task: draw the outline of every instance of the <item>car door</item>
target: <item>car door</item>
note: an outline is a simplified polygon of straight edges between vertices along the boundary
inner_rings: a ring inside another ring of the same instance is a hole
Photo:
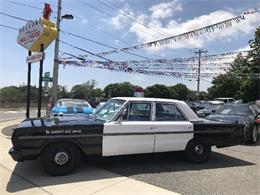
[[[156,109],[155,113],[155,117],[154,126],[156,132],[155,139],[155,143],[154,152],[160,152],[173,151],[184,150],[189,140],[193,138],[193,124],[187,120],[187,119],[174,103],[167,103],[158,102],[154,104]]]
[[[103,145],[103,156],[107,156],[127,154],[152,153],[154,148],[154,136],[153,122],[151,121],[152,115],[152,104],[149,102],[138,102],[129,102],[123,110],[121,114],[115,120],[105,124],[104,128]]]

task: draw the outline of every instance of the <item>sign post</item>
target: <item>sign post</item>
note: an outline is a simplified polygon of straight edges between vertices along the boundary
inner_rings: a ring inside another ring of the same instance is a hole
[[[45,3],[44,13],[42,17],[38,20],[33,21],[31,20],[26,23],[26,25],[19,29],[19,33],[17,39],[17,43],[22,46],[28,50],[28,56],[26,59],[26,63],[28,63],[27,84],[27,101],[26,114],[26,118],[30,118],[30,97],[31,67],[31,63],[40,61],[39,74],[39,83],[38,106],[38,112],[36,116],[41,117],[42,90],[42,79],[44,54],[44,50],[50,45],[52,41],[56,39],[58,32],[56,27],[54,23],[49,20],[52,11],[50,5]],[[31,52],[40,52],[33,55]]]
[[[29,118],[30,116],[30,89],[31,85],[30,87],[31,79],[31,63],[28,62],[28,66],[27,81],[27,99],[26,114],[26,118]],[[28,56],[31,56],[31,52],[32,51],[28,50]]]
[[[41,109],[42,93],[42,82],[43,66],[43,59],[40,60],[39,75],[39,85],[38,100],[38,108],[37,117],[41,117]],[[43,52],[44,48],[44,44],[41,44],[41,52]]]

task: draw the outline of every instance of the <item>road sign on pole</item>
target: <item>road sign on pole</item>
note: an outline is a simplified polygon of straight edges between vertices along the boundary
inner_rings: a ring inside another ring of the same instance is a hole
[[[44,56],[44,52],[40,52],[35,54],[34,54],[26,57],[26,63],[32,63],[37,62],[41,60],[44,60],[45,54]]]

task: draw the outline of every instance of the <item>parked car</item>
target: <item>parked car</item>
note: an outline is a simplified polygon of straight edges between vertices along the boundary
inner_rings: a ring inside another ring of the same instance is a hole
[[[203,109],[197,111],[198,118],[199,117],[204,118],[209,115],[213,113],[219,108],[223,105],[223,103],[219,104],[210,103],[209,101],[209,103],[205,105]]]
[[[59,99],[55,105],[52,109],[52,114],[53,116],[57,116],[72,115],[80,113],[88,114],[92,114],[94,110],[93,109],[87,101],[80,99]]]
[[[89,104],[94,108],[96,108],[99,104],[99,103],[107,101],[107,98],[101,97],[92,97],[88,99]]]
[[[231,122],[235,123],[244,124],[245,125],[244,132],[244,142],[247,142],[256,143],[258,138],[258,133],[260,130],[260,124],[256,119],[258,115],[258,114],[254,108],[249,104],[226,104],[221,107],[215,111],[216,112],[206,117],[206,119],[223,122]]]
[[[232,103],[236,100],[234,98],[230,97],[218,97],[220,98],[215,98],[216,101],[221,101],[225,103]]]
[[[204,120],[200,120],[185,102],[176,100],[152,98],[128,97],[130,98],[113,98],[106,102],[93,116],[87,117],[75,117],[71,120],[45,118],[27,119],[22,122],[15,128],[11,139],[14,146],[10,149],[9,153],[15,161],[19,161],[40,158],[43,166],[46,171],[53,175],[64,175],[69,173],[75,169],[78,165],[81,155],[88,155],[109,156],[176,151],[184,151],[191,162],[198,163],[205,162],[209,158],[211,151],[211,146],[224,147],[241,144],[243,136],[243,131],[244,125],[215,122]]]

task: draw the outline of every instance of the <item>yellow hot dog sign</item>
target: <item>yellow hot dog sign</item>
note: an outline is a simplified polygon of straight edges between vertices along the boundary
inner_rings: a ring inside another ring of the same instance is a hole
[[[54,23],[42,17],[38,20],[32,21],[28,21],[28,23],[19,30],[19,34],[17,40],[18,44],[19,44],[29,50],[35,52],[40,52],[40,48],[41,44],[44,44],[44,48],[45,50],[56,37],[57,35],[57,28],[56,28]]]

